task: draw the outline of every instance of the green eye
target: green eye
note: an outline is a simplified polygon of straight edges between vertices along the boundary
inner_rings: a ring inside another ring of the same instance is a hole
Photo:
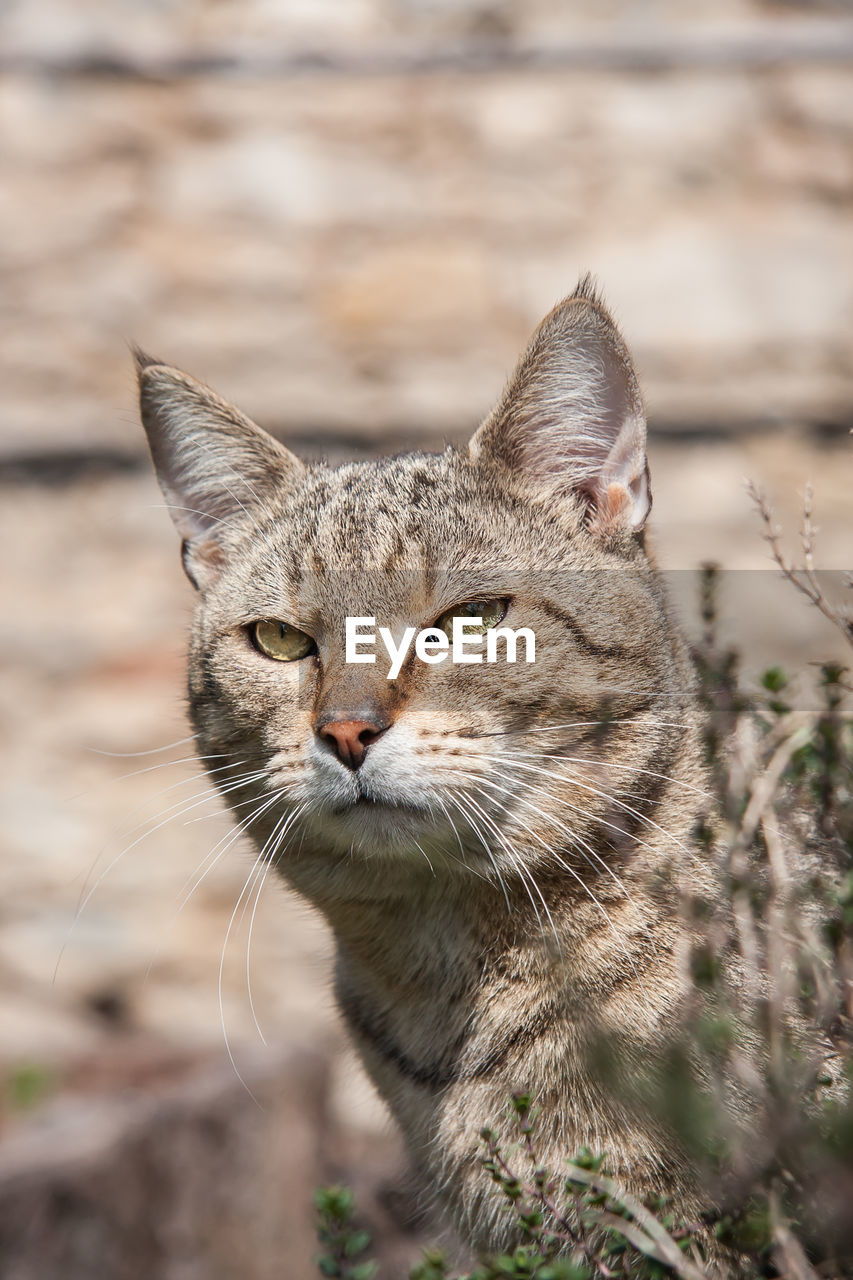
[[[480,618],[482,622],[479,628],[468,628],[465,634],[472,635],[482,634],[497,625],[505,616],[509,603],[507,599],[468,601],[454,607],[443,614],[435,623],[435,627],[445,632],[448,636],[452,637],[453,619],[457,617],[464,618]]]
[[[290,662],[302,659],[316,650],[315,642],[309,635],[283,622],[276,620],[261,620],[250,626],[250,636],[254,645],[262,654],[277,661]]]

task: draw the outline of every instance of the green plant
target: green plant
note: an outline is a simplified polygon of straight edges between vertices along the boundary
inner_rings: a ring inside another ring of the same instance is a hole
[[[331,1186],[319,1189],[315,1194],[315,1206],[318,1216],[318,1237],[323,1249],[317,1260],[318,1267],[322,1276],[339,1278],[343,1280],[371,1280],[376,1272],[376,1263],[363,1258],[371,1243],[370,1233],[354,1224],[354,1195],[347,1187]]]

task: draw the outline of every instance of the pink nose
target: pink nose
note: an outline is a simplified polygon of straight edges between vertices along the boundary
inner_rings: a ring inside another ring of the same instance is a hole
[[[362,763],[368,747],[373,742],[384,732],[386,727],[366,720],[332,721],[321,726],[318,731],[320,737],[327,739],[333,746],[339,759],[351,769],[357,769]]]

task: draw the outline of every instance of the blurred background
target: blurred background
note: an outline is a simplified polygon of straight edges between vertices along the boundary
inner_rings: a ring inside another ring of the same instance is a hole
[[[3,539],[0,909],[0,1276],[21,1279],[308,1280],[313,1250],[310,1202],[314,1183],[339,1178],[355,1183],[391,1279],[432,1231],[404,1186],[397,1143],[341,1037],[328,993],[328,941],[321,923],[277,886],[240,898],[251,864],[192,765],[183,708],[183,650],[192,599],[137,425],[128,341],[199,375],[300,452],[336,459],[466,438],[489,408],[533,326],[587,268],[596,274],[634,352],[649,404],[655,542],[692,626],[695,566],[710,559],[724,565],[723,622],[750,672],[773,660],[801,668],[840,651],[829,624],[776,580],[743,479],[766,487],[795,556],[804,485],[814,483],[819,566],[835,578],[853,562],[853,15],[849,4],[720,0],[714,7],[645,0],[0,0],[0,523]]]

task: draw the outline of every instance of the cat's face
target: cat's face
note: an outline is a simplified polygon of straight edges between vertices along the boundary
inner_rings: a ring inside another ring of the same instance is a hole
[[[670,737],[660,726],[661,691],[676,689],[678,677],[658,584],[644,556],[639,531],[649,506],[639,397],[624,347],[599,303],[581,295],[546,320],[501,403],[466,449],[340,467],[306,467],[205,388],[161,365],[142,366],[143,413],[163,486],[184,539],[185,566],[201,591],[191,655],[191,707],[202,752],[232,803],[283,865],[308,845],[338,855],[483,864],[510,872],[521,847],[536,861],[566,832],[582,844],[605,821],[617,838],[631,823],[611,802],[621,758]],[[526,628],[535,636],[534,661],[521,641],[511,663],[501,641],[493,662],[426,661],[416,653],[410,629],[450,628],[451,617],[477,615],[486,628]],[[376,641],[358,649],[376,661],[353,661],[346,644],[347,619],[372,618]],[[396,674],[379,628],[387,628],[395,649],[409,632],[409,646]]]

